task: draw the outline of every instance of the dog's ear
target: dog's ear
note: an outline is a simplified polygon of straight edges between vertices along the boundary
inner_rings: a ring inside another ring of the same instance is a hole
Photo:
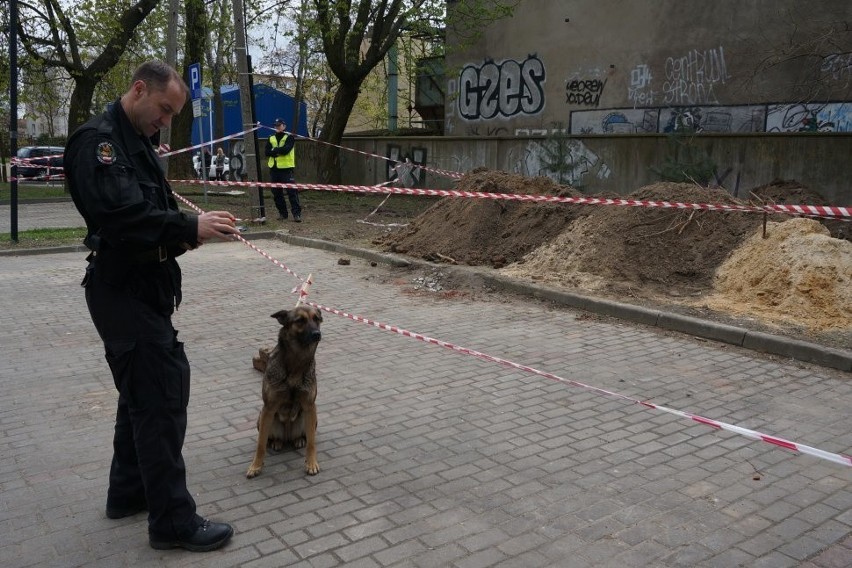
[[[271,317],[276,319],[282,326],[286,326],[290,320],[289,315],[290,315],[288,310],[281,310],[271,315]]]

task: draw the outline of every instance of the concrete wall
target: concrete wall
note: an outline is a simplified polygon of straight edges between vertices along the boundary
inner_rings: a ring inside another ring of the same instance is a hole
[[[557,138],[522,136],[498,137],[417,137],[347,138],[343,142],[344,147],[388,158],[384,160],[346,151],[340,151],[344,184],[371,185],[400,177],[400,185],[435,189],[452,187],[452,180],[423,170],[418,165],[464,173],[480,166],[529,176],[544,175],[581,188],[590,193],[609,191],[626,194],[661,178],[650,169],[661,167],[667,159],[681,162],[686,160],[683,148],[676,145],[671,135],[589,135]],[[818,191],[833,205],[852,206],[852,135],[815,133],[811,134],[705,134],[685,139],[694,151],[708,157],[715,164],[715,176],[733,195],[748,196],[748,190],[778,178],[793,179]],[[297,179],[303,182],[315,182],[316,145],[308,141],[299,141]],[[561,145],[561,163],[567,167],[554,169],[555,145]],[[395,164],[404,164],[407,158],[413,165],[393,168]]]
[[[645,0],[636,3],[619,0],[521,0],[513,17],[488,26],[480,40],[465,49],[452,51],[447,59],[447,100],[445,112],[445,134],[484,137],[543,133],[558,125],[576,134],[601,133],[621,134],[667,132],[671,130],[695,128],[709,132],[783,132],[805,130],[852,132],[852,2],[832,0],[712,0]],[[448,44],[457,44],[450,29]]]

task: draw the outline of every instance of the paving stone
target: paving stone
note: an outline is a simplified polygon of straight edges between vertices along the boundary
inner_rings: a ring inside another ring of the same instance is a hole
[[[566,384],[496,365],[326,313],[318,359],[319,389],[318,476],[304,475],[302,450],[272,453],[258,479],[243,477],[254,447],[261,377],[251,366],[251,355],[274,342],[277,328],[269,313],[293,304],[290,277],[240,244],[212,244],[182,257],[186,298],[174,319],[194,369],[185,452],[189,485],[203,514],[234,523],[237,535],[225,550],[205,556],[154,551],[147,546],[144,515],[112,522],[102,516],[115,404],[114,388],[78,284],[83,268],[83,252],[0,258],[0,535],[0,565],[13,567],[50,565],[387,567],[466,566],[811,566],[837,568],[852,555],[852,482],[847,468]],[[335,264],[338,255],[264,240],[263,249],[316,279],[309,299],[623,394],[847,454],[852,446],[847,410],[852,406],[852,380],[844,373],[608,319],[577,319],[577,312],[522,298],[486,294],[448,299],[409,290],[415,270]]]

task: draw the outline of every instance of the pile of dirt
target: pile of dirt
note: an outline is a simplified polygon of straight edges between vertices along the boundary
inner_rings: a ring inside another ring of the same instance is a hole
[[[498,268],[516,261],[532,250],[555,237],[577,216],[577,209],[563,205],[487,199],[445,198],[420,215],[404,230],[375,241],[387,250],[432,261],[474,265],[488,265]],[[464,176],[455,189],[460,191],[567,196],[581,196],[576,190],[558,184],[546,177],[528,178],[503,172],[478,169]]]
[[[449,198],[441,200],[416,218],[405,231],[383,237],[380,244],[387,250],[436,261],[492,266],[512,277],[586,292],[598,292],[615,299],[632,298],[653,303],[670,303],[694,309],[755,317],[770,325],[779,322],[806,330],[852,330],[852,274],[851,243],[829,236],[829,231],[820,222],[781,215],[769,216],[769,239],[762,239],[763,214],[753,213],[618,206],[525,203],[509,201]],[[466,175],[459,183],[459,190],[580,196],[577,191],[556,184],[548,178],[528,178],[503,172],[479,170]],[[721,204],[743,204],[724,190],[679,183],[661,182],[646,186],[626,196],[634,200]],[[748,192],[750,203],[826,204],[821,195],[795,181],[777,180]],[[842,230],[849,231],[848,223],[837,222]]]
[[[763,238],[761,230],[752,236],[719,267],[713,293],[701,303],[712,309],[742,315],[756,315],[771,322],[804,326],[811,331],[852,330],[852,243],[831,237],[828,230],[819,223],[811,219],[795,218],[782,223],[768,223],[767,238]]]
[[[709,289],[716,269],[731,252],[761,224],[761,217],[751,214],[702,210],[677,210],[658,208],[616,206],[595,206],[592,211],[566,228],[557,238],[529,254],[517,264],[504,270],[513,277],[536,280],[568,287],[577,286],[593,290],[621,291],[636,296],[636,288],[643,287],[646,292],[672,296],[696,294]],[[657,201],[661,200],[692,203],[737,203],[725,190],[703,188],[690,184],[661,182],[644,187],[629,195],[631,199]]]

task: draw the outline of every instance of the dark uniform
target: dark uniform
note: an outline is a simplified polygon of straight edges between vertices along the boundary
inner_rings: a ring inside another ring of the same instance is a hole
[[[119,393],[106,512],[147,508],[149,512],[149,534],[165,540],[193,533],[203,521],[196,513],[196,505],[186,487],[182,448],[185,436],[191,371],[183,347],[171,322],[171,315],[181,300],[181,271],[174,257],[197,245],[197,217],[180,212],[149,139],[136,133],[118,100],[106,112],[81,126],[69,139],[65,152],[65,175],[74,203],[87,224],[88,232],[85,242],[92,251],[83,284],[89,312],[105,347],[106,358]]]

